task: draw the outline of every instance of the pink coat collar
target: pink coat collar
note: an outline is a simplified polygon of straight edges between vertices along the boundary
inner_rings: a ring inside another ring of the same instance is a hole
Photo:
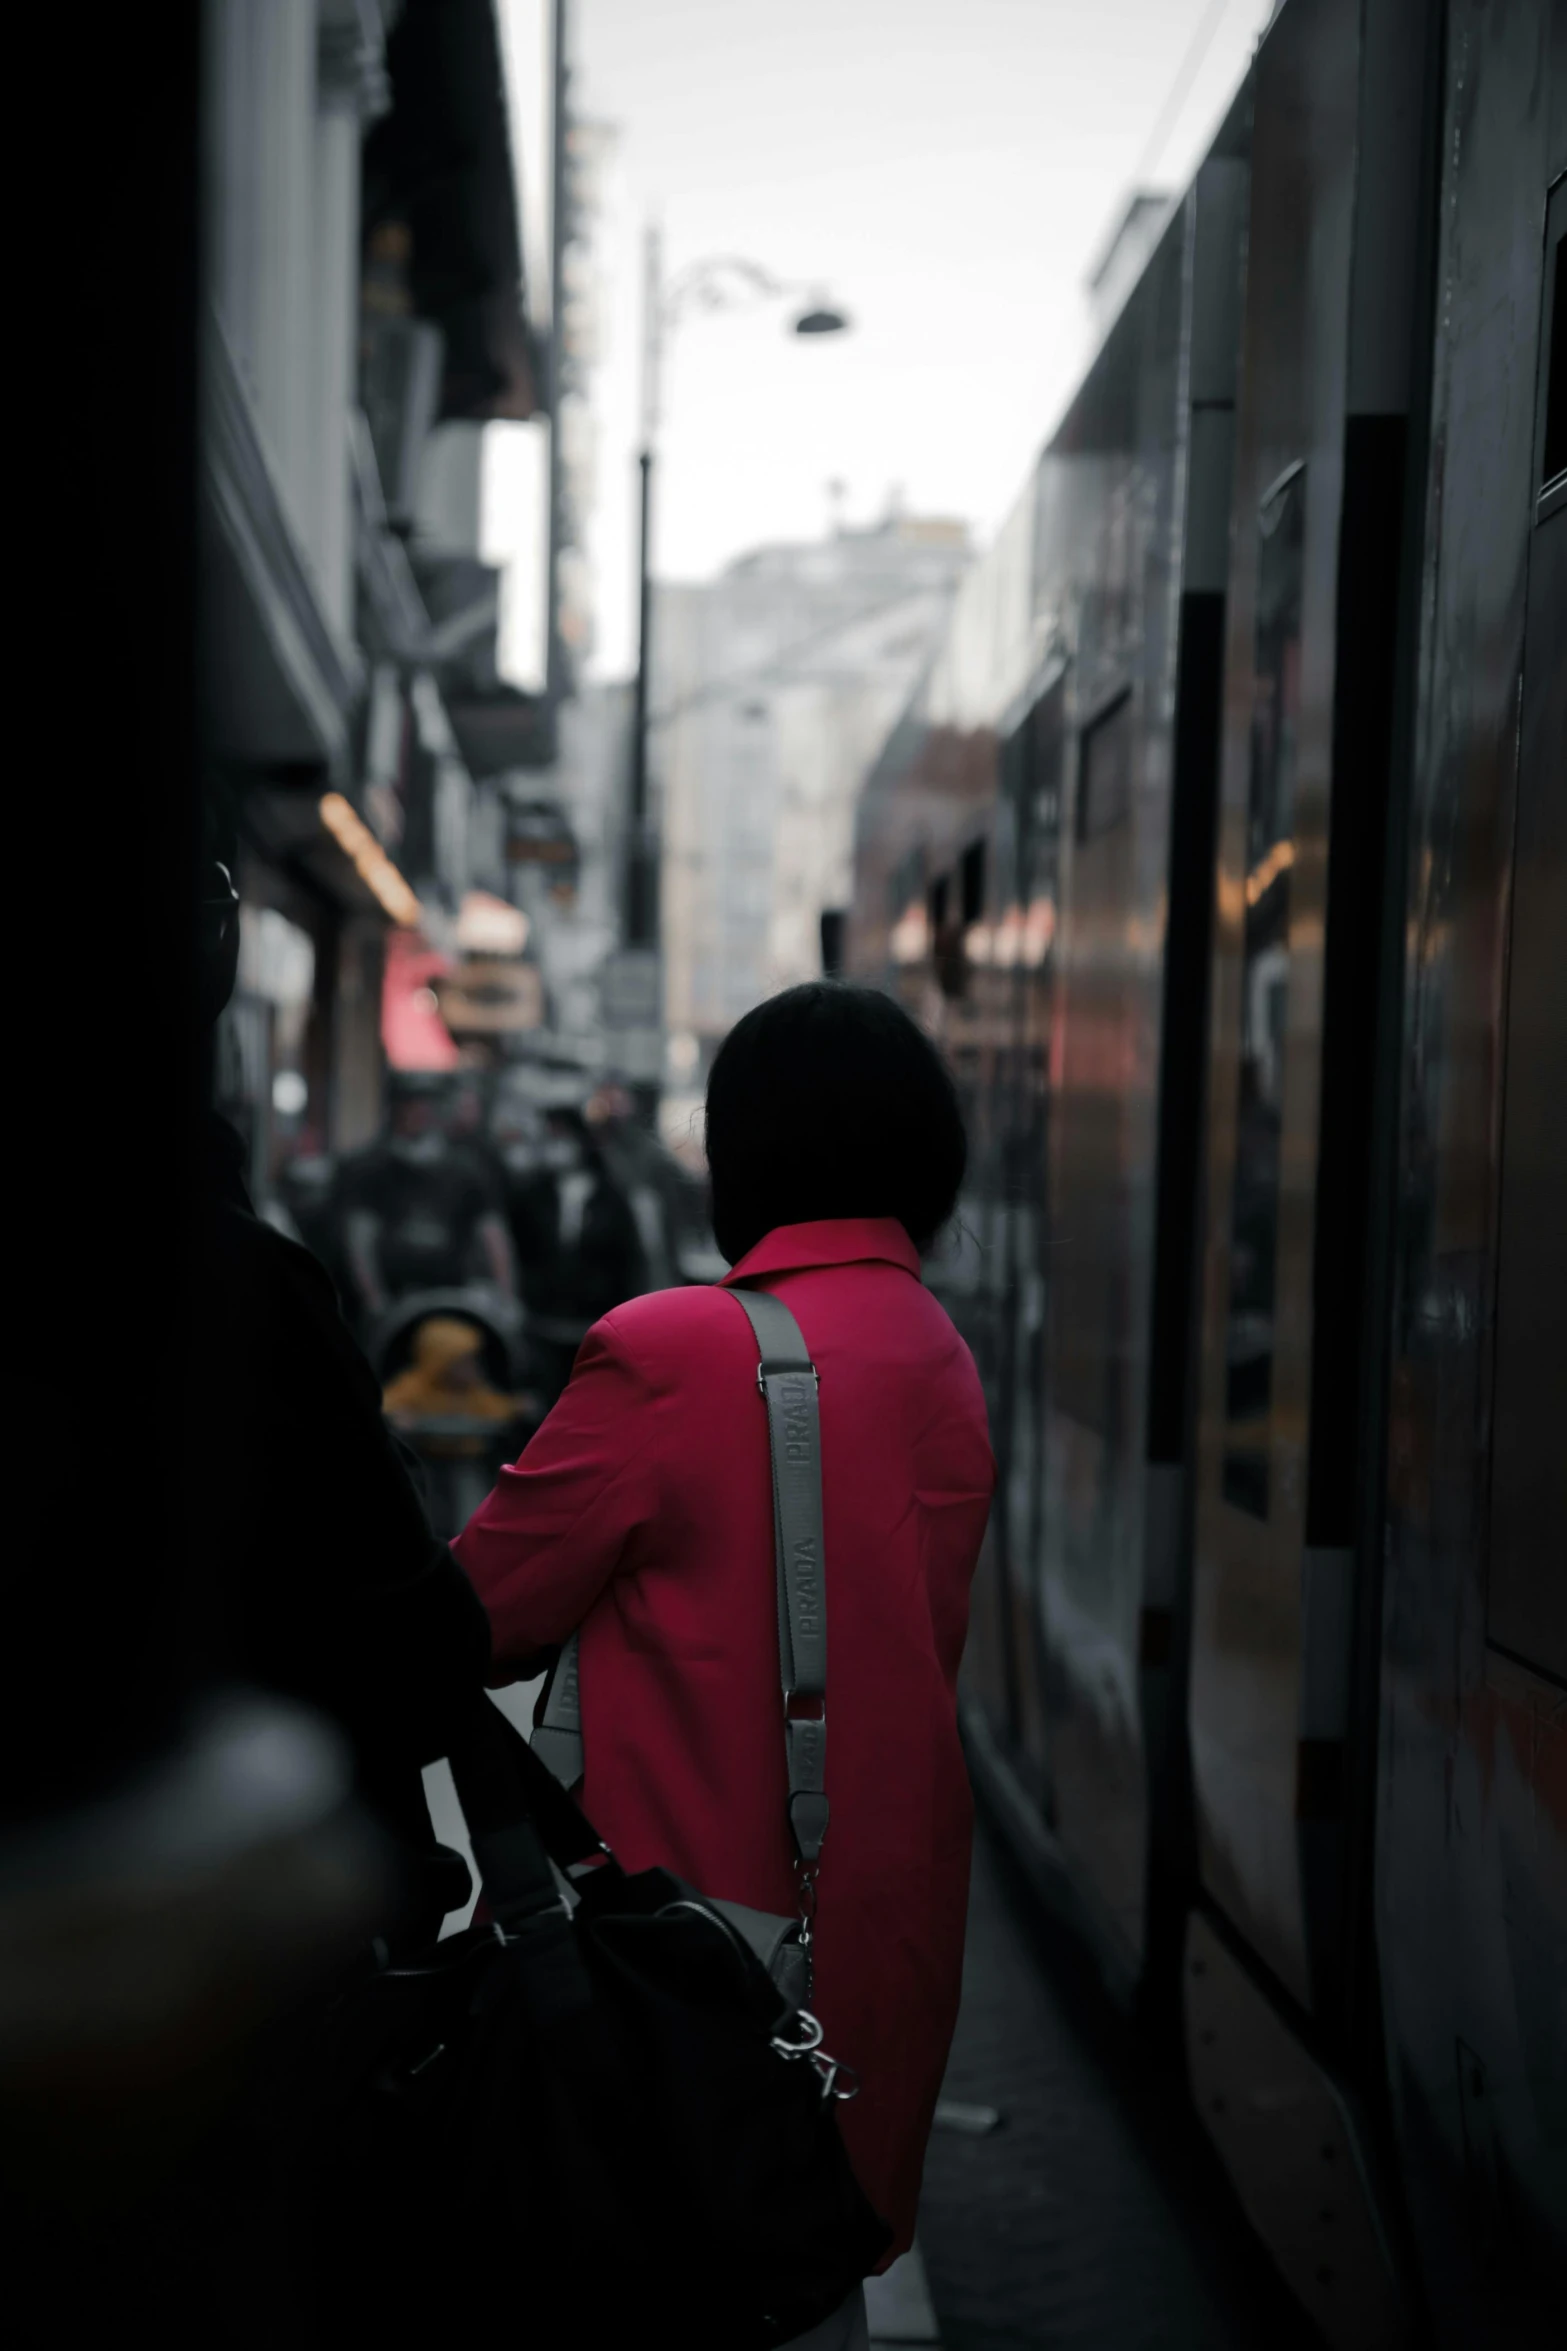
[[[805,1222],[775,1228],[740,1259],[725,1278],[723,1286],[731,1286],[769,1274],[872,1260],[890,1262],[918,1278],[920,1270],[919,1254],[900,1221],[890,1218],[846,1218]]]

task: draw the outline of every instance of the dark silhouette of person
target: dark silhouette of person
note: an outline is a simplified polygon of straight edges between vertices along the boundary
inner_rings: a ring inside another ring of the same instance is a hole
[[[188,1492],[194,1556],[212,1562],[206,1605],[210,1643],[232,1677],[304,1701],[337,1723],[351,1744],[360,1794],[404,1860],[409,1930],[424,1931],[451,1905],[454,1872],[433,1841],[420,1767],[442,1756],[484,1681],[489,1645],[485,1616],[463,1572],[431,1531],[404,1452],[383,1417],[380,1387],[342,1318],[330,1279],[316,1257],[257,1216],[245,1186],[241,1140],[214,1114],[207,1134],[196,1307],[199,1378],[191,1383]],[[203,949],[204,1008],[215,1021],[233,986],[239,909],[225,868],[215,865]]]
[[[393,1073],[388,1131],[344,1164],[339,1190],[345,1251],[358,1308],[370,1322],[396,1298],[420,1291],[456,1288],[482,1277],[508,1297],[515,1294],[514,1267],[503,1202],[487,1170],[473,1151],[452,1139],[442,1123],[443,1080],[420,1073]]]
[[[536,1385],[547,1407],[564,1387],[581,1340],[600,1317],[647,1287],[645,1256],[631,1204],[609,1171],[582,1114],[571,1107],[550,1109],[535,1167],[511,1188],[508,1203],[512,1235],[517,1255]]]

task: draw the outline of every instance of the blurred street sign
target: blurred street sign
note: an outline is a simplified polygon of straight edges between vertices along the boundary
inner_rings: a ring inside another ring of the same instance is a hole
[[[579,845],[567,815],[558,800],[542,798],[532,801],[511,801],[507,813],[506,855],[509,863],[551,866],[575,866],[579,857]]]
[[[650,1026],[615,1028],[608,1032],[606,1042],[608,1064],[615,1074],[629,1084],[660,1086],[664,1076],[664,1043],[662,1029]]]
[[[601,1004],[606,1025],[613,1029],[647,1027],[662,1031],[662,984],[661,961],[657,950],[632,948],[612,953],[603,964],[601,979]]]
[[[468,956],[451,973],[434,978],[433,985],[442,1018],[454,1038],[489,1036],[536,1029],[542,1024],[544,1010],[543,978],[537,965],[508,958]]]
[[[658,1087],[664,1079],[664,1056],[662,968],[659,952],[652,948],[623,948],[607,957],[601,972],[601,1008],[606,1030],[606,1059],[620,1077],[629,1084]]]

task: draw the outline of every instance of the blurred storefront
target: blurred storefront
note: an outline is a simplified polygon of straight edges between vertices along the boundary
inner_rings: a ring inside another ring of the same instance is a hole
[[[343,1154],[380,1124],[386,975],[425,954],[424,989],[455,959],[454,925],[469,893],[505,887],[504,833],[493,738],[513,757],[539,735],[538,705],[495,676],[495,592],[477,559],[477,501],[467,537],[449,521],[486,420],[534,415],[540,369],[524,296],[512,150],[492,0],[208,0],[207,275],[203,344],[203,563],[214,845],[236,868],[245,938],[240,990],[220,1044],[222,1105],[245,1133],[258,1198],[273,1197],[286,1161]]]

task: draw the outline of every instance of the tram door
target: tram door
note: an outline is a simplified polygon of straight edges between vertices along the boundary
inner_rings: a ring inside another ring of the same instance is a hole
[[[1046,454],[1036,573],[1045,594],[1072,619],[1072,659],[1064,680],[1059,968],[1052,1010],[1044,1476],[1036,1580],[1048,1678],[1054,1827],[1113,1973],[1127,1986],[1158,1961],[1175,1816],[1184,1828],[1177,1653],[1190,1370],[1192,1205],[1199,1154],[1207,932],[1236,336],[1245,119],[1238,113],[1155,252]]]
[[[1549,194],[1536,439],[1535,501],[1529,557],[1508,983],[1486,1631],[1492,1647],[1567,1687],[1567,1143],[1567,997],[1561,956],[1567,928],[1567,180],[1565,175]]]
[[[1372,1402],[1363,1385],[1362,1321],[1372,1217],[1369,1152],[1415,300],[1424,34],[1415,0],[1299,0],[1276,19],[1257,58],[1247,271],[1232,510],[1208,1091],[1208,1179],[1189,1722],[1201,1879],[1207,1895],[1298,2002],[1329,2001],[1341,1942],[1342,1822],[1357,1579],[1356,1531]]]

